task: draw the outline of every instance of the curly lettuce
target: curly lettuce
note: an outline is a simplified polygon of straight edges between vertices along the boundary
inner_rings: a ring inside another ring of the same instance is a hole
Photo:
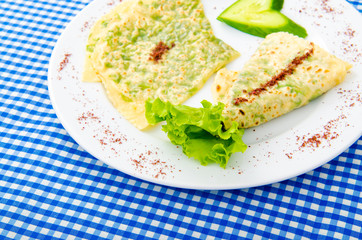
[[[231,155],[236,152],[243,152],[247,149],[247,145],[241,140],[244,133],[244,129],[238,129],[238,125],[235,121],[228,130],[224,130],[222,123],[224,119],[222,115],[224,104],[220,103],[213,105],[204,99],[201,103],[203,108],[196,108],[184,105],[174,105],[169,102],[165,102],[157,98],[146,101],[146,118],[149,123],[153,125],[166,120],[166,124],[162,125],[162,130],[167,133],[168,137],[173,144],[182,146],[184,154],[199,160],[201,164],[205,166],[211,163],[218,163],[220,167],[225,168]]]

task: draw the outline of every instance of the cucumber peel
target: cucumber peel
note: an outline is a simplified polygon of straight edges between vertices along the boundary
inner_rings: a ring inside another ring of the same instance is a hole
[[[239,0],[233,4],[221,13],[217,18],[218,20],[227,24],[232,27],[255,36],[264,37],[271,33],[278,32],[288,32],[303,38],[307,36],[306,30],[301,26],[296,23],[280,12],[283,6],[284,0]]]

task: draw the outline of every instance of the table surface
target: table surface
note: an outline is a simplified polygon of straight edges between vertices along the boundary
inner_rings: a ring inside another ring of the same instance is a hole
[[[316,239],[322,237],[331,239],[362,238],[362,162],[362,137],[348,149],[325,165],[302,175],[279,183],[254,188],[224,191],[202,191],[172,188],[158,185],[133,178],[108,166],[85,152],[67,133],[56,116],[49,98],[47,84],[47,70],[53,47],[65,27],[91,0],[0,0],[0,99],[0,239],[110,239],[147,237],[157,239],[172,238],[230,239],[236,237],[259,239],[263,238]],[[349,0],[349,3],[362,13],[362,1]]]

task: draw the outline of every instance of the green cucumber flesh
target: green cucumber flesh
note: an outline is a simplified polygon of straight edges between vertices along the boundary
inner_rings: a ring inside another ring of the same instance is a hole
[[[283,31],[288,32],[301,37],[306,37],[307,33],[305,29],[281,13],[280,12],[284,1],[274,0],[239,0],[224,11],[217,17],[218,20],[227,24],[237,29],[250,34],[261,37],[264,37],[270,33]]]
[[[232,22],[259,27],[270,27],[270,28],[283,26],[287,24],[288,20],[285,16],[274,10],[270,10],[272,11],[254,12],[246,12],[242,15],[228,15],[222,18],[231,22]]]
[[[283,6],[284,0],[241,0],[237,1],[225,10],[226,11],[230,13],[234,13],[238,14],[241,12],[246,11],[259,12],[267,10],[275,10],[279,11],[281,10]]]

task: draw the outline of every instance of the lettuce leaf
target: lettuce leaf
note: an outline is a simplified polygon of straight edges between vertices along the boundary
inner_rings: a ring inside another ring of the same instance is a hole
[[[204,99],[201,103],[204,108],[196,108],[184,105],[174,105],[169,102],[165,102],[157,98],[146,101],[146,118],[150,124],[156,124],[160,122],[166,121],[166,125],[162,125],[162,130],[167,133],[168,137],[173,144],[182,146],[183,151],[188,157],[192,157],[200,161],[201,165],[207,165],[210,163],[218,163],[220,167],[225,168],[231,155],[236,152],[244,152],[247,148],[246,144],[241,140],[244,133],[244,129],[238,129],[238,124],[235,122],[229,129],[225,131],[222,124],[223,120],[222,112],[224,107],[224,103],[220,103],[213,105]]]

